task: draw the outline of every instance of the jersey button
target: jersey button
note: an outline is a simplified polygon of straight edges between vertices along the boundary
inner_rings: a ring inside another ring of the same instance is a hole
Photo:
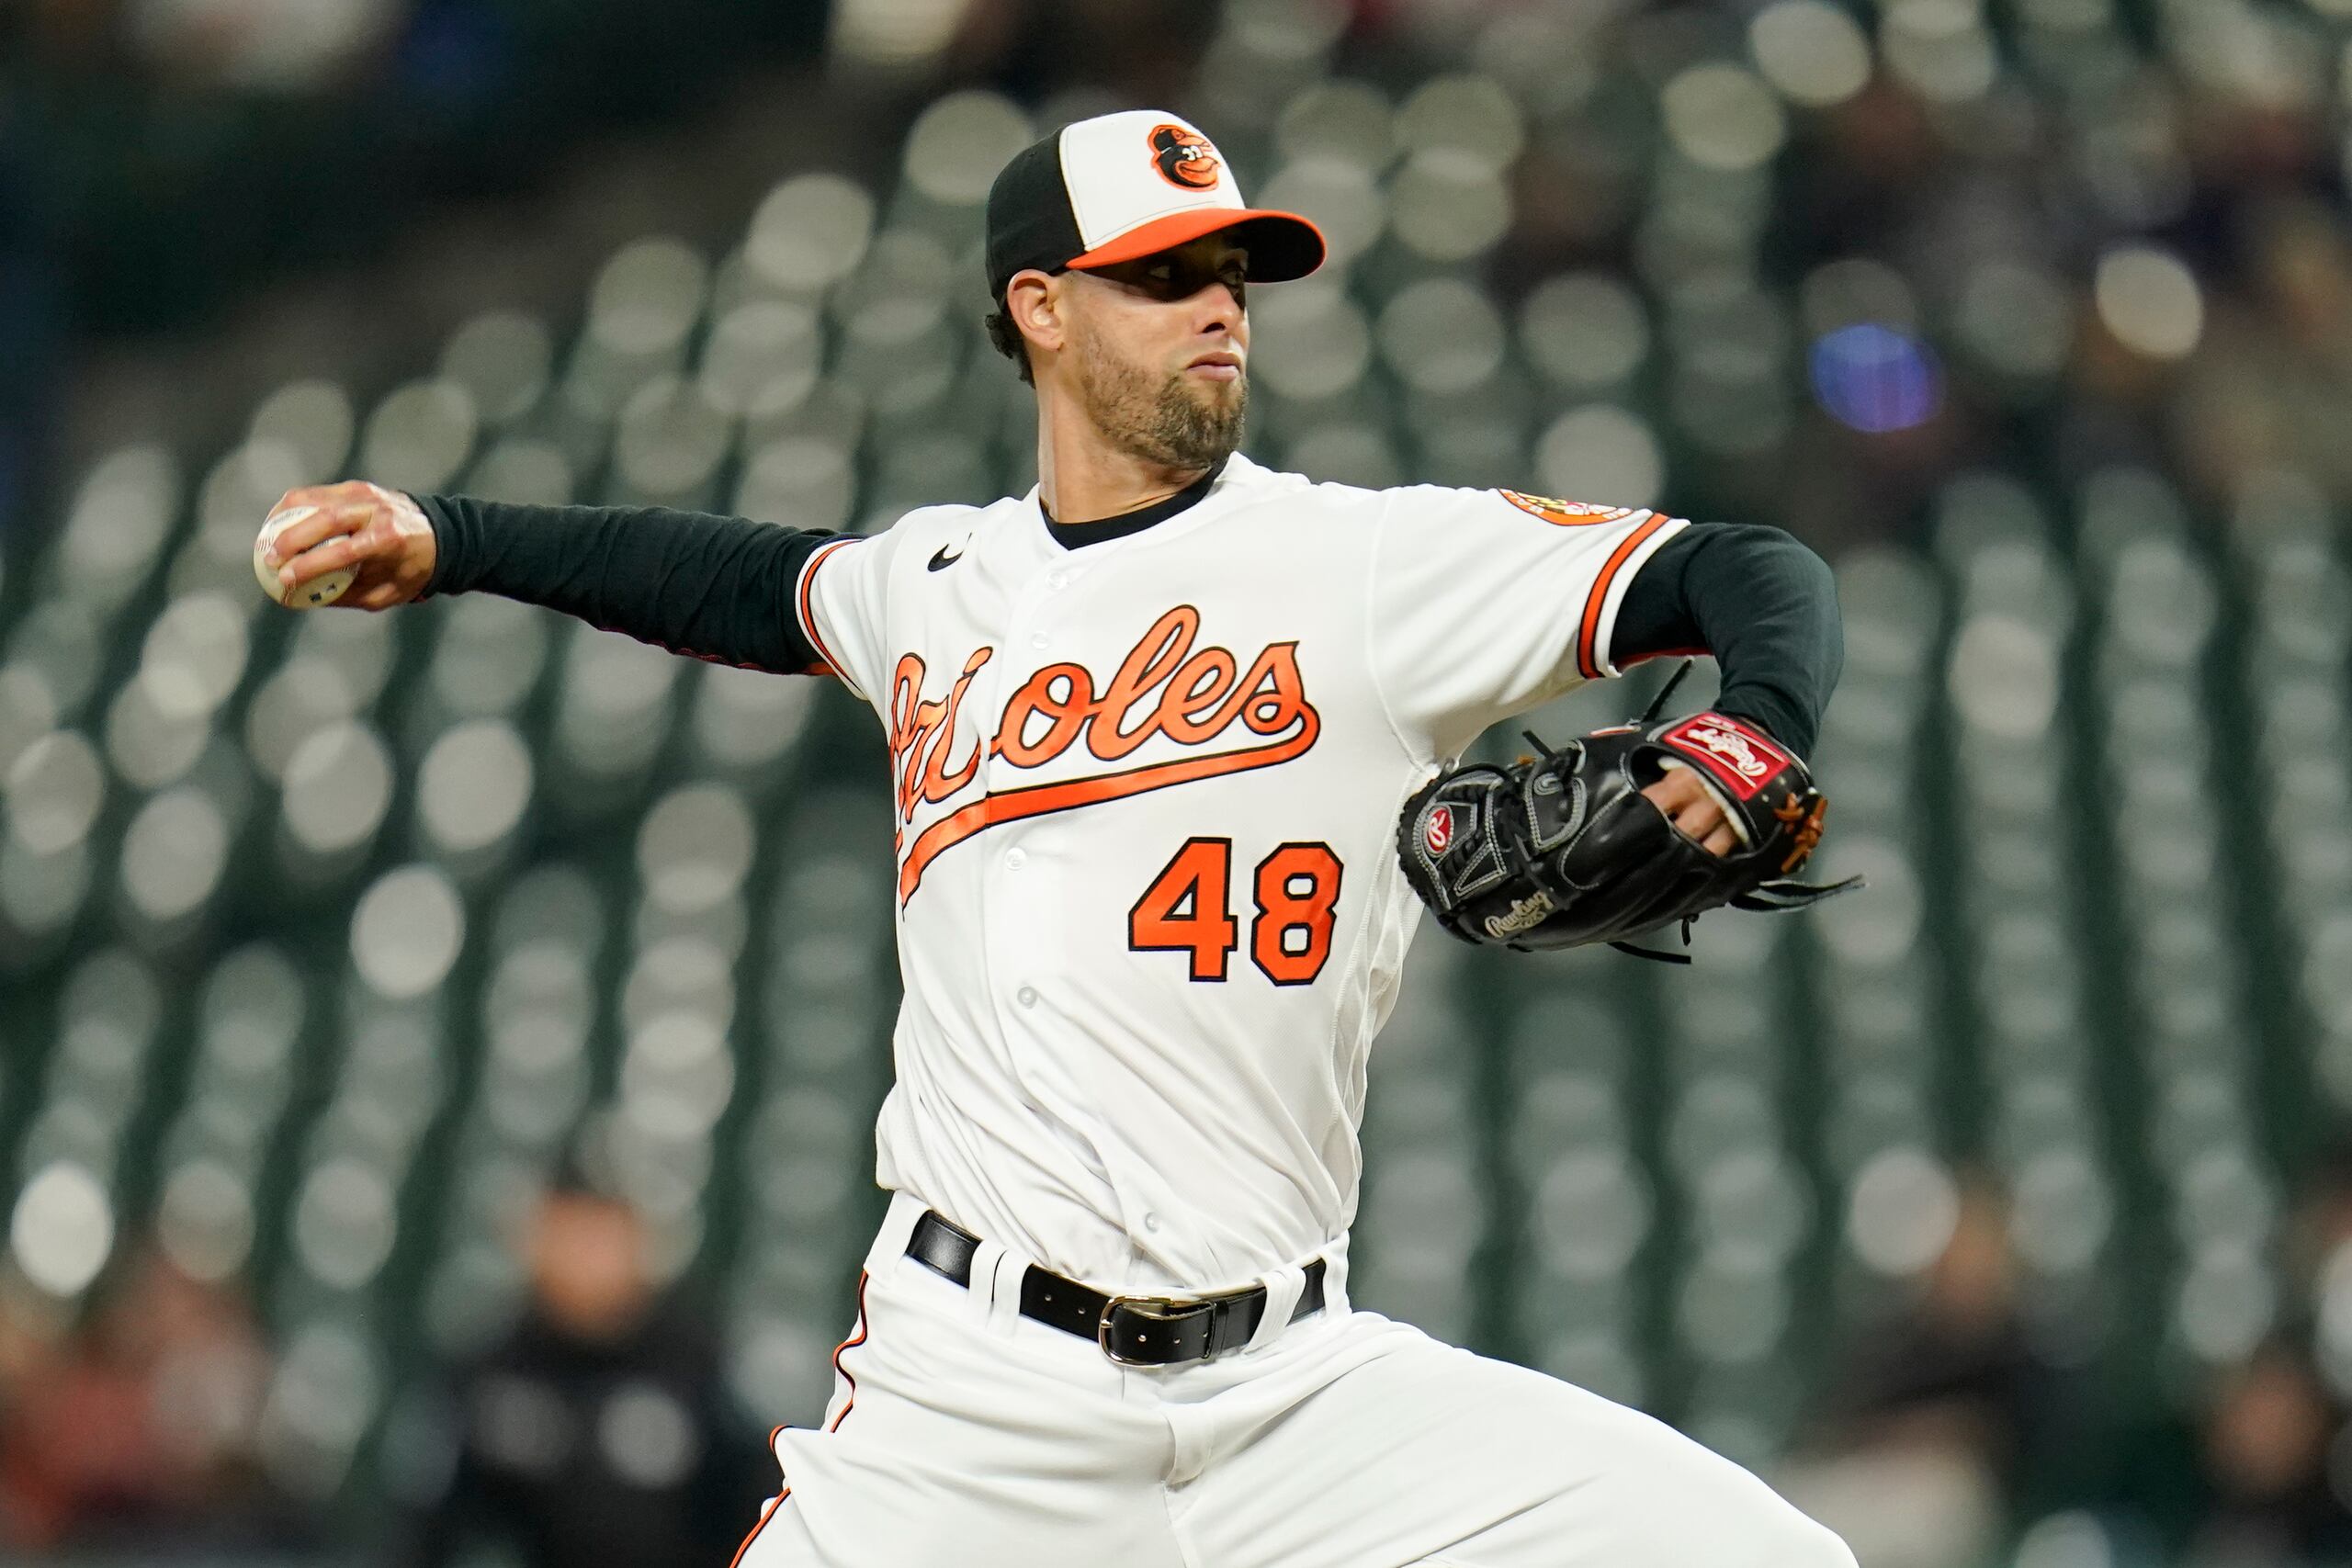
[[[1034,634],[1030,639],[1030,644],[1034,649],[1043,650],[1049,646],[1049,639],[1046,634],[1041,632]]]
[[[1050,588],[1056,591],[1059,591],[1067,587],[1069,581],[1069,575],[1065,572],[1057,571],[1051,575],[1048,581]]]
[[[1143,1217],[1143,1223],[1147,1230],[1156,1234],[1161,1227],[1161,1222],[1159,1217],[1155,1212],[1147,1212]]]
[[[1016,999],[1020,1006],[1026,1008],[1034,1006],[1037,999],[1037,994],[1034,987],[1023,985],[1016,993]]]
[[[1008,869],[1019,870],[1025,864],[1027,857],[1024,851],[1016,848],[1012,850],[1006,854],[1004,863]]]

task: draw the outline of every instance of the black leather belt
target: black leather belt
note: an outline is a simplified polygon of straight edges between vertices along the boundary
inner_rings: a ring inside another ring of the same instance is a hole
[[[1110,1296],[1035,1265],[1029,1265],[1022,1277],[1020,1314],[1077,1337],[1094,1340],[1113,1360],[1127,1365],[1171,1366],[1209,1359],[1246,1345],[1262,1322],[1268,1292],[1263,1285],[1196,1298]],[[915,1223],[905,1253],[959,1286],[968,1288],[978,1239],[935,1213],[928,1211]],[[1290,1322],[1323,1308],[1326,1262],[1318,1257],[1305,1267],[1305,1284]]]

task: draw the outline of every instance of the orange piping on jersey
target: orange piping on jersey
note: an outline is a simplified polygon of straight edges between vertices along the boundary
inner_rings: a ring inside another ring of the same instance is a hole
[[[776,1516],[776,1509],[781,1509],[784,1500],[793,1495],[793,1488],[786,1484],[782,1491],[760,1506],[760,1523],[755,1523],[732,1559],[727,1562],[727,1568],[743,1568],[743,1558],[751,1550],[751,1543],[760,1539],[760,1531],[767,1528],[767,1521]],[[767,1433],[767,1447],[776,1446],[776,1432],[784,1432],[782,1427],[776,1427],[776,1431]]]
[[[867,1334],[865,1292],[868,1276],[861,1270],[858,1293],[858,1312],[853,1336],[838,1345],[831,1358],[834,1370],[850,1383],[851,1397],[827,1430],[836,1431],[854,1403],[855,1381],[841,1365],[841,1357],[846,1350],[864,1343]],[[792,1487],[787,1483],[763,1506],[760,1517],[730,1560],[729,1568],[739,1568],[761,1533],[792,1495]],[[786,1422],[771,1429],[767,1442],[772,1454],[777,1438],[791,1425]]]
[[[917,835],[899,874],[899,898],[903,905],[919,885],[928,864],[947,849],[993,826],[1227,774],[1281,764],[1305,754],[1319,737],[1319,717],[1310,705],[1297,710],[1303,722],[1295,733],[1272,744],[1149,764],[1122,772],[993,793],[931,823]]]
[[[837,1431],[854,1404],[856,1387],[855,1378],[842,1366],[842,1358],[845,1351],[865,1344],[869,1331],[865,1302],[868,1275],[861,1270],[858,1290],[858,1313],[854,1335],[837,1347],[832,1357],[832,1365],[837,1373],[848,1383],[850,1394],[842,1410],[826,1428],[828,1432]]]
[[[1643,544],[1670,521],[1665,514],[1655,514],[1621,542],[1602,567],[1589,594],[1577,643],[1577,670],[1586,679],[1600,679],[1603,673],[1597,657],[1598,633],[1606,599],[1616,574]]]
[[[803,631],[824,661],[824,671],[847,680],[839,661],[826,646],[817,629],[811,611],[810,594],[814,576],[818,568],[831,553],[858,541],[845,538],[827,543],[813,553],[802,569],[796,596],[797,615]]]
[[[770,1521],[791,1495],[791,1487],[786,1483],[775,1498],[768,1500],[763,1506],[758,1520],[739,1547],[730,1562],[729,1568],[740,1568],[752,1547]],[[788,1422],[772,1428],[767,1441],[772,1455],[776,1438],[789,1426]]]

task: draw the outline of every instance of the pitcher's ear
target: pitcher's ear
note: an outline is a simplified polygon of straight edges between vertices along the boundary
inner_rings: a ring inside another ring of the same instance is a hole
[[[1055,351],[1063,346],[1066,330],[1065,319],[1064,281],[1040,270],[1031,269],[1015,274],[1006,288],[1006,310],[1013,323],[1028,342],[1041,350]]]

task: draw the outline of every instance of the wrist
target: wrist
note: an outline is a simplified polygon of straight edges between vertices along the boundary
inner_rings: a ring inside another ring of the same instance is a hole
[[[1782,750],[1802,760],[1810,753],[1815,738],[1815,724],[1809,722],[1794,702],[1777,693],[1759,688],[1745,687],[1720,694],[1710,711],[1757,733]]]
[[[419,598],[462,592],[462,585],[453,581],[456,563],[460,552],[452,547],[448,513],[438,496],[420,494],[402,497],[408,502],[423,531],[421,541],[412,540],[413,559],[421,562],[425,576]]]

